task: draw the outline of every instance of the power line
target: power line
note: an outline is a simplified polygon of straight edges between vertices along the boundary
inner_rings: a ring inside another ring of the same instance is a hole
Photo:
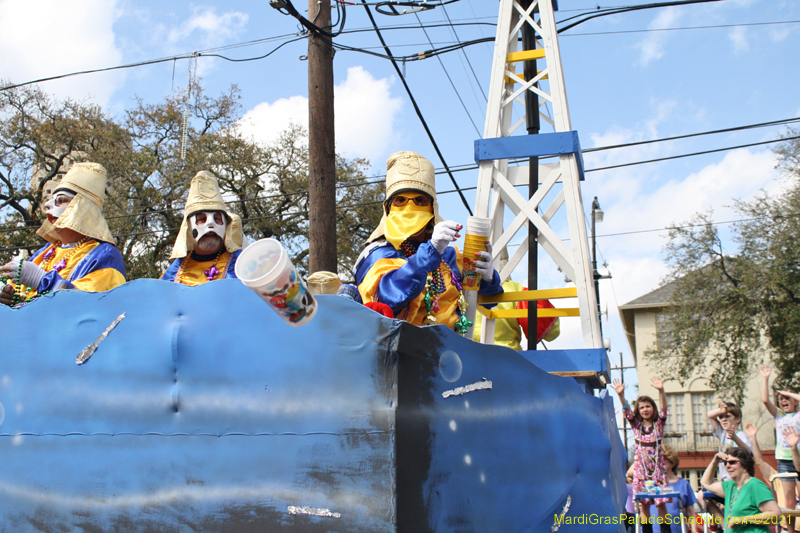
[[[729,128],[702,132],[678,136],[622,144],[592,148],[582,150],[583,153],[589,153],[597,151],[637,146],[655,143],[689,138],[707,135],[732,132],[779,125],[785,125],[800,122],[800,117],[795,118],[785,119]]]
[[[459,92],[449,74],[441,58],[437,56],[437,59],[457,97],[474,128],[479,137],[482,138],[482,135],[479,129],[473,120],[470,113]],[[431,46],[434,46],[427,32],[417,14],[414,14]]]
[[[266,58],[285,45],[305,39],[308,35],[295,33],[225,45],[196,52],[198,57],[216,57],[231,62],[248,62]],[[0,87],[0,92],[39,83],[87,74],[98,73],[146,66],[184,59],[193,59],[195,51],[172,56],[103,68],[85,70],[41,78],[20,83]],[[475,44],[494,42],[493,36],[471,41],[462,42],[439,49],[430,50],[411,55],[392,58],[363,48],[352,47],[335,43],[336,47],[342,50],[359,52],[385,59],[392,59],[409,62],[421,60],[441,54],[459,50]],[[705,29],[758,26],[784,24],[798,24],[800,20],[778,21],[685,27],[613,31],[605,32],[575,33],[564,35],[564,37],[603,35]],[[247,58],[231,58],[213,52],[257,45],[292,36],[296,38],[288,40],[266,54]],[[469,22],[428,24],[424,28],[455,26],[486,25],[495,27],[495,23]],[[383,31],[414,29],[419,29],[419,25],[397,25],[383,28]],[[358,28],[342,32],[343,34],[375,31],[368,28]],[[699,2],[720,1],[724,0],[695,0]],[[458,20],[479,20],[475,19],[455,19]],[[490,20],[495,17],[485,17]]]
[[[737,149],[781,142],[789,140],[800,139],[800,135],[796,136],[786,137],[778,139],[723,148],[673,156],[648,160],[603,167],[586,170],[585,172],[592,172],[650,163],[659,162],[663,161],[708,154]]]
[[[581,15],[576,15],[557,22],[556,24],[562,24],[571,20],[580,19],[556,30],[560,33],[570,29],[580,24],[599,17],[647,9],[688,5],[715,2],[724,1],[726,0],[672,0],[668,1],[646,4],[629,6],[618,8],[607,8],[598,10],[591,14],[585,16]]]
[[[756,128],[790,124],[800,122],[800,118],[791,118],[723,129],[639,142],[599,147],[583,150],[584,153],[634,146],[714,134],[746,130]],[[770,141],[749,144],[689,154],[683,154],[652,160],[628,163],[618,166],[630,166],[711,153],[796,139],[800,136],[777,139]],[[307,194],[307,190],[301,190],[283,193],[232,200],[224,202],[228,204],[243,203],[253,201],[274,199],[297,195]],[[367,176],[362,180],[350,183],[343,183],[337,184],[336,188],[341,189],[381,183],[385,180],[385,175]],[[108,220],[152,215],[183,210],[180,208],[170,208],[160,210],[146,211],[108,217]],[[475,164],[464,164],[450,167],[446,169],[438,169],[434,171],[436,175],[475,170],[479,167]],[[12,232],[38,229],[39,225],[33,226],[19,226],[0,228],[0,233]],[[439,195],[477,189],[474,187],[456,187],[456,189],[438,192]],[[592,172],[617,167],[603,167],[594,169],[588,169],[584,172]]]
[[[444,158],[435,140],[407,83],[396,61],[392,59],[392,64],[401,80],[414,108],[416,113],[422,124],[435,150],[446,170],[452,182],[456,189],[460,189],[459,185],[450,171]],[[378,37],[382,44],[388,56],[392,55],[380,31],[368,6],[364,5],[365,9]],[[459,194],[464,205],[471,216],[472,211],[463,193],[459,190]],[[361,0],[362,4],[366,4],[366,0]]]
[[[631,30],[624,30],[601,32],[574,33],[559,36],[559,38],[566,37],[624,34],[639,33],[676,31],[707,29],[712,29],[759,26],[786,24],[795,24],[800,23],[800,20],[793,20],[791,21],[778,21],[770,22],[748,23],[727,24],[713,25],[666,28],[659,28]]]

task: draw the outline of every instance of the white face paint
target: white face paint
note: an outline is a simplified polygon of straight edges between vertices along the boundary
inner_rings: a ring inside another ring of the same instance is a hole
[[[54,195],[45,205],[46,214],[56,218],[60,217],[71,201],[76,195],[76,194],[69,191],[62,190],[55,193]]]
[[[192,236],[195,244],[204,236],[210,233],[214,233],[224,240],[227,223],[227,217],[222,211],[202,211],[194,214],[189,217]]]

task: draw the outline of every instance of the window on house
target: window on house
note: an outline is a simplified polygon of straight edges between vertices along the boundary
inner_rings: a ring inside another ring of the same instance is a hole
[[[693,428],[696,433],[710,433],[712,430],[707,414],[713,408],[714,396],[714,392],[704,392],[702,393],[692,393],[692,408]]]
[[[667,394],[667,400],[669,413],[670,413],[666,420],[666,425],[667,433],[673,433],[686,434],[686,426],[684,406],[684,393],[674,393],[672,394]]]
[[[672,332],[668,320],[668,315],[659,312],[656,316],[656,337],[657,347],[660,349],[664,348],[666,343],[667,345],[672,337]]]

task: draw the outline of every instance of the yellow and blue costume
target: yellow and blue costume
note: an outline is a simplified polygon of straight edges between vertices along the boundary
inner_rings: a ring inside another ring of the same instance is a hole
[[[397,317],[415,325],[443,324],[460,332],[466,332],[464,312],[466,304],[463,298],[461,283],[462,256],[454,247],[446,247],[441,254],[432,243],[427,232],[432,224],[442,222],[438,214],[433,166],[427,159],[413,152],[403,151],[391,155],[387,161],[387,185],[384,215],[379,225],[367,241],[367,245],[357,261],[354,272],[357,286],[363,303],[378,302],[388,305]],[[491,282],[481,281],[480,293],[490,295],[503,292],[497,272]],[[392,201],[401,194],[407,198],[401,206]],[[429,199],[416,203],[423,194]]]
[[[106,168],[96,163],[74,163],[54,192],[55,196],[61,191],[74,194],[69,203],[52,222],[45,220],[37,235],[51,242],[36,252],[30,262],[38,266],[43,274],[36,287],[27,287],[27,292],[19,292],[21,303],[28,301],[44,293],[64,289],[74,289],[92,292],[108,291],[126,282],[123,257],[114,245],[115,241],[102,214],[107,178]],[[79,241],[65,244],[60,242],[59,230],[70,230],[82,237]],[[21,291],[23,284],[13,284],[16,291]],[[20,262],[18,271],[17,282],[23,266]]]
[[[115,246],[95,239],[90,239],[71,246],[49,244],[36,252],[31,261],[43,268],[47,272],[36,289],[32,288],[25,297],[29,298],[36,294],[63,289],[76,289],[91,292],[104,292],[125,283],[125,268],[123,258]],[[64,266],[58,269],[62,262]]]
[[[210,274],[216,270],[218,274],[214,279],[236,278],[234,268],[236,260],[242,251],[240,249],[231,254],[226,250],[220,254],[200,255],[193,252],[183,258],[175,259],[161,277],[162,280],[179,282],[188,286],[196,286],[207,282]]]
[[[397,317],[415,325],[423,325],[427,316],[427,311],[424,299],[428,273],[434,271],[441,265],[446,290],[439,296],[438,307],[432,310],[437,323],[445,325],[452,329],[461,315],[458,304],[462,294],[460,289],[461,271],[461,254],[453,247],[448,247],[443,254],[439,254],[430,242],[419,243],[414,254],[406,258],[403,251],[397,249],[388,242],[384,241],[371,249],[363,261],[356,268],[356,282],[363,301],[368,302],[374,301],[384,303],[390,306]],[[480,294],[494,295],[503,291],[497,273],[491,283],[481,280]]]

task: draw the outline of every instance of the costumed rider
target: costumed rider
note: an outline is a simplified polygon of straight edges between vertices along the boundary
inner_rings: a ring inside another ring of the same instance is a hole
[[[52,197],[45,205],[47,219],[36,233],[50,243],[37,251],[29,261],[19,257],[0,267],[0,275],[9,278],[9,284],[5,286],[0,294],[0,303],[12,306],[29,302],[49,292],[65,289],[76,289],[91,292],[106,291],[125,283],[125,268],[122,256],[114,245],[115,241],[102,214],[103,203],[106,196],[107,171],[101,164],[87,162],[73,164],[55,190]]]
[[[430,161],[414,152],[402,151],[391,155],[387,161],[386,195],[383,218],[369,239],[355,266],[355,280],[363,303],[378,302],[388,305],[396,317],[415,325],[443,324],[461,334],[465,334],[470,324],[465,315],[466,306],[461,283],[462,256],[450,243],[460,236],[458,231],[463,227],[452,220],[444,221],[439,217],[436,198],[434,169]],[[499,276],[492,266],[492,256],[490,251],[481,253],[476,264],[482,278],[479,290],[480,294],[493,295],[502,292]]]
[[[191,182],[183,219],[170,259],[174,260],[160,279],[193,286],[224,278],[235,278],[235,263],[242,250],[244,239],[241,221],[238,215],[226,211],[216,176],[208,171],[200,171],[194,177]]]

